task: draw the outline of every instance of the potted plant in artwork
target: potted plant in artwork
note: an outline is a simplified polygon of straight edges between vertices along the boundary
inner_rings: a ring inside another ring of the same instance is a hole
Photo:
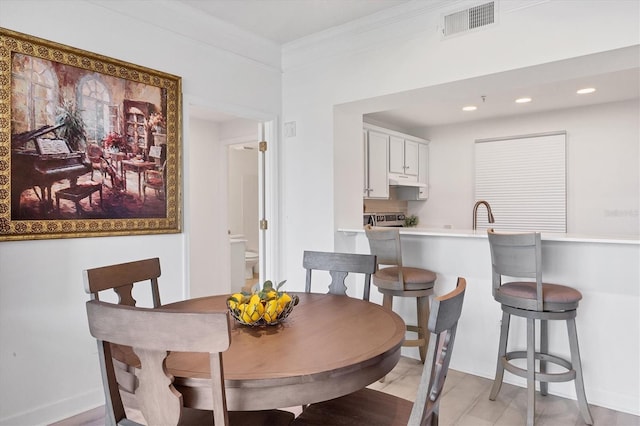
[[[57,137],[66,140],[72,151],[84,151],[86,147],[86,134],[85,125],[80,110],[76,108],[73,102],[69,100],[64,100],[62,104],[57,107],[56,124],[65,124],[56,130]]]
[[[125,153],[130,151],[130,146],[126,143],[125,137],[116,132],[109,132],[106,137],[102,140],[104,149],[111,153],[116,153],[121,152]]]

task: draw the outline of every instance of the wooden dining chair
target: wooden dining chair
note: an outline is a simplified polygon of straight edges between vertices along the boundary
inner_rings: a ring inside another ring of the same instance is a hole
[[[161,274],[160,261],[158,257],[83,270],[85,291],[90,294],[91,300],[100,300],[100,294],[112,290],[117,294],[119,304],[130,306],[136,306],[137,301],[133,298],[132,292],[135,285],[150,284],[152,299],[152,305],[155,309],[161,306],[158,279]],[[113,358],[112,363],[115,367],[113,371],[119,385],[121,394],[119,396],[124,402],[126,408],[132,412],[138,410],[139,406],[134,394],[136,379],[133,368]],[[103,381],[107,380],[106,376],[107,372],[105,365],[101,365],[101,372],[103,376]],[[108,410],[112,403],[110,395],[106,394],[106,405]]]
[[[129,425],[140,424],[128,418],[120,398],[111,358],[112,344],[131,346],[142,364],[137,371],[137,383],[135,394],[139,402],[141,412],[147,425],[240,425],[271,426],[288,425],[294,418],[293,413],[277,410],[238,412],[227,412],[222,353],[228,349],[231,341],[229,315],[227,311],[213,312],[179,312],[170,310],[141,308],[90,300],[86,304],[90,334],[97,339],[101,365],[105,366],[107,373],[103,381],[105,394],[110,395],[113,403],[106,411],[107,425]],[[166,371],[166,358],[171,351],[208,353],[211,375],[212,411],[185,408],[182,394],[173,385],[174,377]]]
[[[134,284],[140,282],[149,281],[151,288],[154,309],[161,305],[158,282],[161,272],[159,258],[151,258],[149,259],[141,260],[88,269],[83,272],[85,291],[90,294],[91,300],[99,300],[99,294],[104,291],[110,290],[114,290],[119,299],[118,303],[130,306],[136,306],[136,301],[133,297],[132,292]]]
[[[369,301],[371,277],[376,270],[376,257],[373,255],[310,251],[303,252],[303,266],[306,270],[306,277],[305,292],[311,293],[312,273],[314,270],[319,271],[328,271],[331,277],[331,282],[328,287],[328,294],[346,295],[347,288],[345,280],[349,273],[355,273],[364,274],[364,281],[363,300]]]
[[[294,426],[329,425],[369,426],[374,425],[438,425],[439,407],[455,339],[457,324],[461,314],[466,287],[465,278],[458,278],[457,287],[448,294],[433,299],[428,325],[431,336],[416,398],[414,403],[399,397],[379,391],[366,388],[336,399],[309,405],[293,422]]]
[[[365,228],[365,234],[368,240],[371,254],[376,255],[378,267],[372,278],[373,283],[383,295],[383,306],[392,310],[394,297],[412,298],[416,299],[416,310],[417,314],[416,325],[406,324],[407,331],[417,333],[417,339],[406,339],[402,346],[413,347],[418,347],[421,360],[425,360],[428,343],[427,323],[429,316],[429,297],[433,295],[435,282],[437,277],[435,272],[422,268],[404,266],[401,247],[401,238],[398,228],[373,227],[368,224]]]

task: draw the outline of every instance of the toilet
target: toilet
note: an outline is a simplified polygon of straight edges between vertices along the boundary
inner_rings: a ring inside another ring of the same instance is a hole
[[[245,271],[244,276],[245,280],[249,279],[253,279],[254,269],[259,261],[259,253],[246,248],[246,243],[247,241],[245,236],[241,234],[233,234],[229,236],[231,241],[242,242],[244,253]]]
[[[254,272],[254,268],[257,264],[259,260],[259,254],[253,251],[247,250],[245,252],[245,279],[252,279]]]

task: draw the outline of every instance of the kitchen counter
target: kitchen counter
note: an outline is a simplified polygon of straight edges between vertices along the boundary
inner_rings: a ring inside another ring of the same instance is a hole
[[[572,234],[568,233],[543,233],[540,234],[543,241],[577,242],[593,243],[616,244],[623,244],[640,245],[640,237],[625,236],[599,235]],[[401,234],[405,235],[428,236],[439,236],[469,238],[487,238],[487,233],[485,229],[474,230],[466,229],[428,228],[416,227],[414,228],[400,228]],[[338,232],[347,233],[364,233],[364,229],[351,228],[346,229],[339,229]],[[515,232],[513,231],[503,231],[506,232]],[[501,232],[497,228],[496,231]]]
[[[640,346],[640,242],[637,237],[599,236],[547,233],[542,233],[543,275],[545,282],[566,284],[579,290],[583,295],[576,318],[584,373],[585,389],[589,403],[639,415],[640,385],[640,369],[638,361]],[[458,276],[467,279],[467,290],[451,365],[452,369],[492,379],[495,373],[501,315],[500,305],[492,298],[492,286],[490,250],[485,230],[414,228],[401,228],[403,261],[406,266],[424,267],[437,273],[435,294],[443,294],[453,289]],[[335,251],[369,254],[369,247],[363,228],[338,229],[335,236]],[[562,356],[569,356],[567,332],[564,324],[552,322],[549,326],[550,352]],[[526,323],[515,317],[512,321],[510,340],[513,347],[525,348],[526,343]],[[572,382],[549,384],[549,393],[575,399],[575,390]],[[415,316],[415,305],[403,300],[395,300],[394,310],[410,323]],[[504,381],[525,387],[525,381],[506,372]],[[381,294],[372,285],[371,302],[382,303]],[[418,359],[417,348],[403,348],[403,355]],[[353,292],[361,295],[363,285],[356,281]]]

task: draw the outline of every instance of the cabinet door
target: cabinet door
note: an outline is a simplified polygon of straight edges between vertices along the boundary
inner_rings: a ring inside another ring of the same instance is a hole
[[[399,174],[405,174],[404,163],[405,156],[404,155],[404,139],[396,136],[389,136],[389,172]]]
[[[366,198],[368,197],[369,179],[368,154],[368,150],[367,131],[363,130],[362,134],[363,152],[364,165],[363,170],[364,170],[363,181],[363,197]]]
[[[419,152],[418,154],[419,143],[405,139],[404,144],[404,174],[413,176],[417,176],[419,168],[418,165]]]
[[[426,185],[425,187],[418,188],[418,199],[422,200],[426,200],[428,197],[428,165],[429,159],[428,144],[419,144],[418,151],[418,181]]]
[[[373,131],[368,132],[367,150],[368,156],[367,161],[368,179],[367,198],[374,198],[389,199],[388,175],[387,170],[388,152],[389,138],[387,135]]]

